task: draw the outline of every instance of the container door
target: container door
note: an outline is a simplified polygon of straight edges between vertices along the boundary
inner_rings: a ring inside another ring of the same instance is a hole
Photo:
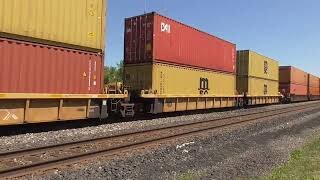
[[[136,52],[137,42],[136,36],[137,18],[130,18],[125,21],[125,63],[130,64],[132,64],[136,62]]]
[[[137,17],[126,19],[125,24],[125,63],[128,64],[134,64],[147,62],[152,59],[153,51],[153,15],[151,14],[147,14],[149,15],[144,15]]]

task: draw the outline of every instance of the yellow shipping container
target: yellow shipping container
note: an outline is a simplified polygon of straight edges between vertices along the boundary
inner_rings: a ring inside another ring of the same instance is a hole
[[[257,78],[251,77],[238,77],[237,80],[237,87],[238,92],[242,93],[247,92],[249,96],[278,96],[278,85],[279,87],[278,81],[275,81]]]
[[[36,42],[73,48],[95,51],[103,51],[105,47],[105,32],[106,10],[106,0],[0,0],[0,36],[3,37]]]
[[[125,73],[125,84],[133,91],[139,92],[142,90],[146,90],[150,94],[160,97],[199,97],[203,96],[214,97],[231,97],[235,96],[236,88],[236,79],[235,75],[203,70],[196,69],[172,65],[157,63],[153,64],[125,65],[124,69]]]
[[[220,108],[231,107],[235,107],[237,96],[235,95],[236,87],[236,76],[233,74],[228,74],[191,68],[165,64],[157,63],[153,64],[145,64],[125,65],[124,70],[125,77],[124,78],[124,83],[128,86],[131,93],[137,93],[138,96],[155,100],[151,107],[150,112],[155,113],[180,111],[184,111],[202,109]]]
[[[247,92],[250,96],[278,96],[279,76],[279,66],[278,61],[272,59],[259,54],[248,50],[243,51],[237,51],[237,90],[239,93],[243,93]]]

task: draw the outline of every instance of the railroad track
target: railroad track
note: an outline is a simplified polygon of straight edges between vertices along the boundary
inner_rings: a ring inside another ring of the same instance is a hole
[[[110,156],[136,148],[140,148],[164,141],[171,140],[176,138],[194,134],[205,131],[232,125],[235,125],[250,121],[259,120],[265,118],[289,113],[310,110],[320,106],[320,101],[305,105],[297,105],[285,108],[263,111],[217,119],[208,120],[199,122],[195,122],[156,129],[106,137],[75,142],[44,147],[29,149],[0,154],[0,178],[12,178],[21,177],[38,172],[50,170],[63,167],[90,159],[102,156]]]

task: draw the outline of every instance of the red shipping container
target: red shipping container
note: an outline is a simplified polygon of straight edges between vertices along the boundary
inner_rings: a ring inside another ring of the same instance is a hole
[[[75,94],[97,94],[102,92],[103,55],[81,51],[45,45],[0,38],[0,93],[52,93]]]
[[[305,72],[297,68],[290,66],[280,66],[279,69],[279,91],[283,93],[283,94],[287,94],[301,96],[307,96],[308,94],[308,74]]]
[[[202,68],[212,70],[235,73],[236,55],[236,45],[206,33],[153,12],[151,13],[125,19],[125,45],[124,60],[125,64],[130,64],[149,63],[154,61],[173,64],[183,65]]]
[[[309,74],[308,77],[308,91],[309,95],[315,96],[319,96],[320,94],[319,89],[320,85],[319,82],[319,78],[311,74]]]

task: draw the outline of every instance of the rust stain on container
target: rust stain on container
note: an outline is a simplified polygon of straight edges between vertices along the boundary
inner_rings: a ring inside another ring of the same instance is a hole
[[[156,13],[150,13],[139,16],[125,19],[125,47],[124,58],[125,64],[135,64],[157,62],[191,66],[212,70],[235,73],[236,55],[236,48],[235,44],[229,42],[196,29]]]
[[[77,94],[96,94],[102,92],[102,78],[103,56],[100,54],[69,49],[26,42],[0,38],[0,93],[54,93]],[[96,75],[97,79],[93,79]]]

